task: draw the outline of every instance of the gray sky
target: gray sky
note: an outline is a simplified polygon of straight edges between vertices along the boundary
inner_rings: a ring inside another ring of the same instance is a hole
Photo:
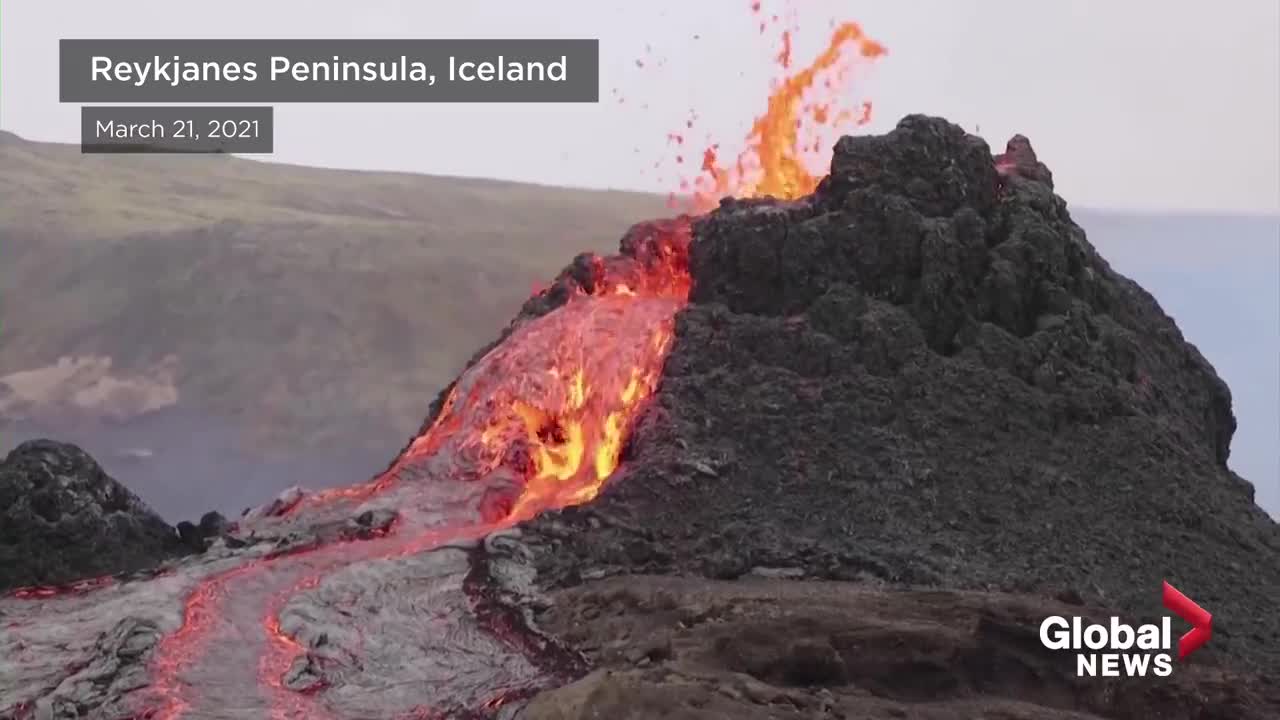
[[[167,0],[5,0],[0,11],[0,126],[33,139],[76,141],[78,107],[57,103],[57,39],[73,37],[594,37],[601,39],[603,99],[617,87],[628,102],[593,105],[296,105],[277,108],[276,159],[291,163],[495,177],[580,186],[672,190],[675,176],[653,171],[654,160],[671,157],[665,134],[681,127],[690,108],[699,112],[701,128],[733,149],[765,103],[774,35],[760,36],[746,0],[568,0],[463,2],[422,0],[222,0],[200,12]],[[1119,208],[1279,211],[1280,201],[1280,3],[1275,0],[1026,2],[1022,0],[805,1],[795,51],[797,62],[806,65],[826,36],[828,18],[856,20],[891,50],[865,86],[878,111],[871,130],[883,130],[908,111],[942,114],[1001,145],[1013,132],[1027,133],[1055,172],[1061,193],[1075,204]]]

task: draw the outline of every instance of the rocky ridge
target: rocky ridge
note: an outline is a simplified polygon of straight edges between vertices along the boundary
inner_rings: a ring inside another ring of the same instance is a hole
[[[14,449],[0,464],[0,590],[19,586],[64,584],[98,576],[148,569],[182,553],[183,548],[175,531],[124,486],[106,474],[88,454],[72,445],[45,440],[29,441]]]

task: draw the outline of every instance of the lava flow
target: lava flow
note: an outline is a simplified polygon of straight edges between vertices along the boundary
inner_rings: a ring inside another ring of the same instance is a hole
[[[433,555],[453,569],[444,547],[470,541],[548,510],[594,499],[622,462],[625,442],[645,404],[657,390],[665,359],[674,341],[675,316],[687,303],[692,282],[689,270],[690,217],[638,225],[624,241],[622,254],[606,258],[586,256],[541,299],[560,298],[554,310],[522,319],[502,341],[460,375],[430,425],[410,443],[387,471],[366,484],[311,495],[244,519],[238,532],[281,538],[282,550],[206,577],[188,594],[181,626],[162,638],[152,654],[147,717],[175,720],[202,707],[201,717],[243,714],[284,718],[390,715],[423,705],[440,687],[420,678],[383,693],[373,709],[352,693],[339,696],[331,677],[350,678],[375,660],[366,656],[352,666],[350,656],[376,652],[356,617],[366,612],[384,644],[411,638],[420,644],[404,652],[419,655],[459,634],[457,611],[417,600],[422,595],[454,598],[441,568],[386,575],[407,586],[374,602],[365,596],[377,591],[356,576]],[[733,169],[718,167],[715,144],[707,148],[702,175],[691,187],[697,208],[706,209],[724,195],[794,199],[813,191],[820,175],[809,158],[826,150],[808,129],[866,123],[871,104],[840,111],[835,92],[855,63],[884,55],[884,48],[851,22],[836,27],[829,44],[808,68],[791,71],[791,31],[784,32],[778,61],[783,73]],[[532,688],[523,668],[514,661],[485,679],[485,687],[458,686],[459,703]],[[302,637],[330,611],[340,613],[321,631]],[[258,699],[246,699],[245,688],[257,686]],[[449,683],[467,674],[449,669]],[[299,535],[320,539],[289,545]],[[326,605],[308,599],[327,592]]]

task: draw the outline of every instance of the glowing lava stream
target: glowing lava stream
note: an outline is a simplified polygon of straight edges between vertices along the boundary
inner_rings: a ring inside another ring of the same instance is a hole
[[[281,613],[290,599],[319,585],[326,577],[354,563],[413,555],[449,543],[478,538],[547,510],[592,500],[618,467],[624,443],[646,401],[655,393],[674,334],[674,317],[687,304],[691,283],[688,267],[690,225],[687,219],[654,224],[651,237],[627,257],[596,260],[591,290],[577,292],[561,307],[525,322],[459,377],[430,428],[414,439],[389,470],[369,483],[313,495],[276,516],[251,522],[305,528],[346,520],[368,510],[393,509],[398,519],[386,532],[359,540],[345,540],[258,560],[204,580],[187,598],[181,627],[161,640],[152,656],[152,719],[180,719],[196,702],[218,703],[207,683],[192,697],[193,667],[223,663],[232,677],[223,684],[244,693],[240,672],[251,672],[275,719],[327,717],[316,696],[322,687],[303,693],[285,687],[283,677],[308,649],[281,627]],[[795,198],[812,192],[820,178],[811,157],[823,151],[822,135],[841,123],[863,124],[870,118],[870,103],[841,110],[838,95],[819,101],[810,96],[825,89],[833,94],[859,61],[881,57],[885,50],[853,23],[835,27],[829,45],[810,66],[791,74],[790,30],[783,34],[784,49],[777,57],[784,72],[733,170],[717,166],[715,144],[706,149],[702,175],[687,185],[697,210],[705,210],[723,195]],[[257,646],[256,664],[236,656],[245,646]],[[261,632],[244,637],[245,626]]]
[[[652,394],[673,335],[674,316],[687,299],[687,224],[672,222],[649,245],[644,261],[618,264],[628,283],[604,277],[595,295],[576,294],[562,307],[523,324],[460,377],[431,428],[413,441],[388,473],[356,493],[337,493],[276,518],[261,518],[261,528],[292,523],[301,527],[353,517],[369,510],[394,509],[398,521],[386,536],[339,542],[256,561],[203,582],[187,601],[182,628],[161,640],[151,660],[159,719],[177,718],[210,693],[223,705],[222,688],[257,682],[275,718],[321,718],[322,710],[309,694],[290,691],[280,680],[306,649],[280,629],[279,613],[293,595],[317,584],[322,577],[350,564],[418,553],[444,544],[477,538],[548,508],[583,502],[593,497],[618,464],[623,442],[640,406]],[[245,626],[248,607],[256,607],[262,635],[231,644],[212,641]],[[188,696],[188,671],[195,665],[220,667],[216,683],[207,669],[197,697]],[[242,677],[244,642],[257,650],[256,678]]]

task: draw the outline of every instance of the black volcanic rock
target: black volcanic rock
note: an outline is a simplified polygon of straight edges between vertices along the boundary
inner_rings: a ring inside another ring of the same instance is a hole
[[[87,453],[75,446],[47,440],[33,440],[16,447],[0,464],[0,590],[29,585],[57,585],[92,577],[149,568],[179,552],[179,539],[174,530],[122,485],[107,475]]]
[[[210,511],[201,516],[198,526],[202,535],[207,538],[215,538],[225,533],[229,527],[228,521],[221,513],[214,511]]]
[[[1167,579],[1214,614],[1214,637],[1198,658],[1280,673],[1280,625],[1274,613],[1280,580],[1280,529],[1253,501],[1253,487],[1225,466],[1235,423],[1228,388],[1152,297],[1101,259],[1051,187],[1051,175],[1023,137],[995,158],[984,141],[943,120],[911,115],[885,136],[844,138],[836,146],[831,173],[814,196],[798,202],[728,201],[694,226],[692,303],[677,320],[677,338],[653,405],[634,433],[618,477],[592,505],[538,518],[524,526],[544,586],[556,589],[608,574],[665,573],[721,578],[751,575],[852,581],[873,586],[916,586],[1017,592],[1067,597],[1148,620],[1162,615],[1161,582]]]

